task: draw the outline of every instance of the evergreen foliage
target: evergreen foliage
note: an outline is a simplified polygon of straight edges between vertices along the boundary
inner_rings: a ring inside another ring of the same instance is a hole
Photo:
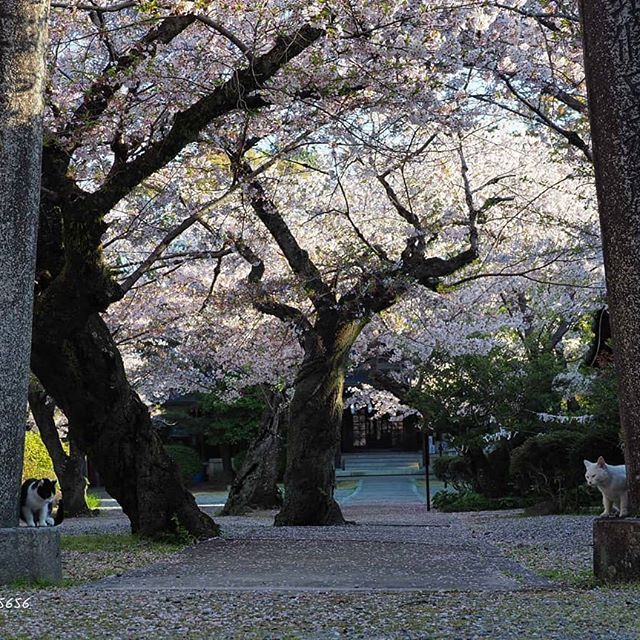
[[[202,470],[202,463],[198,454],[194,449],[185,445],[175,444],[171,445],[165,445],[165,450],[174,462],[178,465],[183,483],[187,485],[192,484],[194,479]]]
[[[495,349],[485,355],[477,354],[448,357],[438,353],[424,370],[423,386],[413,391],[413,400],[434,429],[447,432],[461,455],[436,458],[433,467],[435,476],[453,486],[457,493],[437,498],[436,503],[447,509],[499,508],[492,501],[513,497],[519,505],[535,500],[547,502],[553,511],[576,511],[599,497],[584,490],[584,459],[595,460],[601,455],[611,464],[624,463],[620,442],[615,375],[611,365],[584,373],[589,381],[586,390],[567,401],[556,383],[556,376],[566,370],[566,364],[553,352],[527,350],[518,355],[506,349]],[[570,421],[571,416],[589,416],[588,420]],[[559,416],[557,420],[541,419],[542,414]]]

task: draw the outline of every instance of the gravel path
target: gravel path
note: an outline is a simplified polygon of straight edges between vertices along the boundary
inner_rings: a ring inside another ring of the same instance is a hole
[[[592,528],[593,516],[562,516],[522,517],[518,511],[510,512],[489,512],[457,514],[458,518],[463,521],[476,537],[484,539],[495,544],[509,555],[535,570],[544,574],[554,573],[577,574],[578,579],[581,575],[591,574],[593,553],[592,540]]]
[[[30,590],[0,588],[0,597],[30,597],[28,609],[0,609],[0,639],[9,640],[33,638],[90,640],[99,638],[136,639],[229,639],[318,640],[340,638],[376,640],[418,639],[565,640],[639,640],[640,587],[594,588],[584,576],[590,572],[591,518],[572,516],[520,517],[517,512],[435,515],[426,527],[423,508],[409,505],[401,507],[353,507],[345,510],[347,517],[368,523],[349,529],[359,542],[406,538],[408,545],[417,545],[430,538],[445,550],[447,546],[447,532],[461,526],[480,549],[491,545],[530,568],[551,575],[554,580],[552,589],[483,592],[466,590],[451,592],[416,590],[400,592],[298,592],[179,590],[154,589],[120,592],[96,589],[95,585]],[[219,519],[226,540],[242,543],[255,539],[263,542],[311,540],[314,545],[331,544],[335,529],[270,528],[272,514],[257,514],[251,517]],[[127,530],[125,518],[112,516],[65,523],[65,533],[120,532]],[[163,563],[180,563],[181,553],[163,557]]]

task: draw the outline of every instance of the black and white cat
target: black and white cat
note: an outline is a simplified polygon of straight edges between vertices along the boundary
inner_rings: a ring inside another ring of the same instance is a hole
[[[61,500],[58,506],[55,518],[52,513],[53,503],[56,493],[56,480],[44,479],[28,479],[22,484],[20,498],[20,518],[29,526],[41,526],[39,527],[59,525],[62,521],[64,516]]]

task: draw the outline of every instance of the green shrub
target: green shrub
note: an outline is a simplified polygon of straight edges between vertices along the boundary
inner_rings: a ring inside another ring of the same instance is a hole
[[[447,490],[443,490],[434,494],[432,498],[432,506],[441,511],[451,511],[450,507],[456,503],[459,493]]]
[[[602,455],[608,464],[618,465],[619,464],[624,464],[624,458],[623,451],[620,444],[620,436],[619,431],[616,426],[605,428],[593,428],[583,434],[581,438],[577,440],[572,450],[572,455],[574,463],[579,467],[582,481],[584,472],[583,460],[587,459],[591,461],[596,461],[598,457]]]
[[[622,463],[622,455],[615,430],[597,428],[586,431],[570,430],[556,430],[530,438],[512,452],[510,470],[514,481],[524,495],[535,496],[552,500],[554,512],[575,512],[591,505],[596,493],[592,496],[585,484],[583,459],[595,460],[602,454],[609,463],[614,464]]]
[[[571,452],[582,435],[578,431],[558,430],[529,438],[520,446],[513,450],[511,457],[510,472],[521,492],[525,495],[545,496],[554,499],[562,487],[576,487],[582,474],[576,464],[572,464]]]
[[[193,484],[193,480],[202,470],[202,463],[198,454],[194,449],[185,445],[176,444],[172,445],[165,445],[165,451],[174,461],[178,465],[183,483],[187,485]]]
[[[470,468],[469,461],[463,456],[449,456],[437,456],[431,460],[431,467],[436,478],[450,485],[457,491],[471,490],[473,484],[473,475]]]
[[[459,456],[446,455],[438,456],[430,459],[431,469],[435,477],[440,480],[447,483],[451,483],[452,481],[449,467],[452,460]]]
[[[433,459],[433,472],[437,478],[449,484],[458,492],[473,491],[489,498],[498,498],[513,493],[509,475],[509,448],[504,442],[490,447],[469,447],[464,455],[437,457]]]
[[[91,510],[99,509],[101,506],[101,499],[97,496],[88,492],[85,496],[85,500],[88,508]]]
[[[456,492],[444,491],[440,491],[433,496],[433,506],[440,511],[447,512],[478,511],[511,509],[525,507],[531,502],[523,497],[508,496],[500,498],[488,498],[478,493],[471,491]]]
[[[511,445],[503,441],[483,448],[470,447],[465,457],[469,476],[471,480],[470,487],[475,491],[491,499],[500,498],[513,492],[510,474],[510,463]]]
[[[23,463],[22,480],[29,478],[56,478],[52,461],[44,444],[39,434],[33,431],[27,431],[25,435],[24,460]]]

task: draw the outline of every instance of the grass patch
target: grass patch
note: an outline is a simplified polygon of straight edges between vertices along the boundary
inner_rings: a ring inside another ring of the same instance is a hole
[[[86,503],[88,507],[92,510],[100,508],[101,504],[101,499],[97,496],[88,492],[86,495]]]
[[[135,535],[122,533],[118,534],[105,534],[61,535],[61,551],[64,579],[62,586],[78,585],[100,579],[110,575],[119,575],[135,568],[143,567],[162,560],[188,546],[190,541],[175,537],[165,540],[153,540]]]
[[[494,499],[488,498],[480,494],[471,491],[457,492],[445,490],[447,491],[440,491],[433,496],[433,504],[436,509],[442,512],[459,512],[505,510],[527,507],[527,499],[517,496],[510,496]]]
[[[11,582],[8,586],[8,588],[24,591],[65,587],[75,586],[79,581],[69,578],[63,578],[59,581],[40,578],[35,580],[21,579],[17,579]]]
[[[542,569],[538,571],[540,575],[556,582],[560,582],[568,586],[578,589],[591,589],[597,586],[597,581],[591,569],[574,570],[558,568],[559,569]]]
[[[152,550],[159,552],[171,553],[186,547],[186,542],[166,540],[159,541],[152,540],[131,534],[84,534],[82,535],[61,535],[61,549],[67,551],[90,552],[110,552],[133,551],[137,549]]]
[[[539,544],[533,545],[510,545],[500,544],[499,547],[504,551],[506,555],[540,576],[544,577],[562,586],[586,590],[594,588],[597,584],[592,568],[590,554],[577,554],[572,558],[566,558],[558,557],[544,545]]]

